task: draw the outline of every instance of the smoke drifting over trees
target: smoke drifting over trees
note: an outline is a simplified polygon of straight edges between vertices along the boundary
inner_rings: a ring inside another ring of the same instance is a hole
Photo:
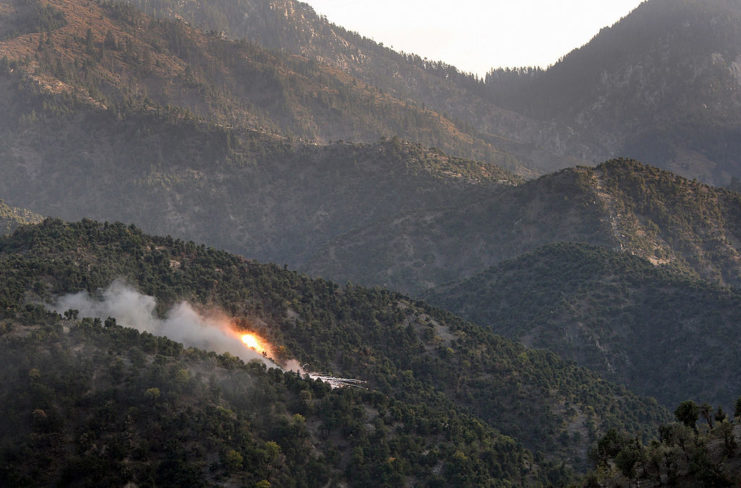
[[[213,311],[207,315],[199,313],[188,302],[181,302],[170,309],[162,319],[156,315],[156,301],[154,297],[142,294],[122,281],[116,280],[96,297],[85,291],[60,297],[52,307],[56,312],[63,313],[69,310],[76,310],[81,316],[102,319],[115,318],[118,324],[183,343],[186,347],[195,347],[220,353],[228,353],[238,357],[246,362],[257,360],[264,362],[269,367],[279,367],[257,351],[247,348],[240,339],[241,332],[235,329],[228,318],[220,312]]]

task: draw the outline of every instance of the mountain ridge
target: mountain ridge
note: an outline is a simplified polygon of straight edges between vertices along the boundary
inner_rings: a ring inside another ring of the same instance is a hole
[[[718,185],[726,185],[732,177],[738,178],[741,165],[736,157],[741,121],[738,117],[739,97],[739,43],[741,32],[741,11],[734,1],[701,2],[695,1],[648,0],[612,27],[605,28],[586,45],[569,53],[559,62],[546,70],[496,71],[490,73],[487,85],[497,103],[539,119],[556,121],[571,128],[570,136],[562,141],[567,151],[584,151],[586,159],[604,159],[617,156],[629,156],[684,175]]]
[[[492,103],[482,81],[447,64],[422,58],[414,54],[399,53],[361,35],[329,22],[315,13],[312,7],[302,2],[291,0],[219,0],[206,5],[190,0],[174,4],[158,0],[122,0],[141,9],[156,17],[182,18],[207,30],[217,30],[234,39],[248,39],[268,47],[303,56],[331,66],[397,97],[444,114],[462,131],[474,133],[524,162],[534,175],[558,167],[566,167],[587,162],[578,155],[563,154],[559,141],[567,136],[567,132]]]
[[[357,229],[337,239],[311,260],[307,268],[312,273],[397,288],[413,293],[461,278],[549,242],[583,242],[626,251],[651,260],[657,265],[671,266],[715,282],[736,285],[741,277],[739,256],[741,229],[741,196],[734,192],[709,186],[630,160],[621,159],[603,163],[595,168],[581,167],[563,170],[525,183],[461,208],[415,213],[393,218],[372,227]],[[367,254],[375,256],[372,260],[364,259]]]
[[[290,0],[223,0],[204,8],[189,0],[175,6],[157,0],[130,0],[133,4],[162,16],[186,17],[192,23],[223,31],[234,38],[247,37],[265,45],[305,56],[335,67],[398,96],[452,115],[461,127],[474,126],[493,144],[509,150],[539,174],[581,164],[595,164],[618,156],[643,160],[686,176],[722,186],[739,175],[739,164],[735,157],[739,122],[732,107],[738,107],[738,35],[741,22],[737,6],[732,2],[712,3],[660,0],[645,2],[612,26],[603,28],[589,43],[569,53],[548,69],[492,70],[484,80],[461,72],[453,66],[394,51],[318,17],[308,5]]]

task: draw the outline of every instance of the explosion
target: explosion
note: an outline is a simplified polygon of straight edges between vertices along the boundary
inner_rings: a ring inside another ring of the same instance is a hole
[[[263,346],[263,342],[258,336],[253,333],[246,333],[241,335],[241,340],[245,346],[258,352],[262,354],[267,354],[266,346]]]
[[[182,302],[172,307],[163,319],[156,314],[156,301],[154,297],[141,294],[123,281],[117,280],[104,290],[100,290],[98,296],[94,297],[85,291],[60,297],[49,307],[59,313],[72,309],[78,311],[81,316],[98,318],[115,317],[119,324],[183,343],[187,347],[195,347],[216,352],[233,354],[246,362],[258,360],[270,368],[277,368],[327,383],[333,388],[355,387],[364,388],[365,381],[356,379],[335,377],[329,374],[321,374],[305,370],[297,361],[293,359],[277,364],[273,358],[275,349],[270,343],[255,333],[247,330],[249,323],[245,320],[235,320],[215,311],[204,314],[186,302]]]

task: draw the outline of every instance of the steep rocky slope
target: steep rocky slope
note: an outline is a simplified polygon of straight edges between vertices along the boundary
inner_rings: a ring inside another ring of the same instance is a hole
[[[4,115],[0,122],[0,166],[5,177],[0,182],[0,193],[14,204],[71,220],[86,217],[134,222],[147,229],[195,239],[258,258],[297,265],[332,238],[357,225],[367,225],[387,215],[466,202],[520,180],[497,166],[466,161],[392,137],[378,143],[378,134],[404,132],[400,127],[385,124],[401,113],[407,124],[444,148],[446,121],[430,112],[402,105],[335,70],[309,61],[203,33],[180,22],[155,21],[126,6],[62,0],[43,4],[10,1],[0,15],[6,30],[0,45],[0,102]],[[335,143],[328,146],[287,137],[283,131],[319,139],[329,120],[343,130],[376,131],[373,145]],[[434,122],[428,125],[406,109]]]
[[[134,222],[147,229],[195,239],[261,259],[276,261],[337,279],[386,285],[414,293],[445,282],[465,278],[502,260],[552,241],[580,241],[618,248],[724,283],[738,283],[738,204],[734,195],[633,164],[608,164],[596,170],[577,168],[509,189],[499,184],[519,181],[497,167],[464,161],[393,138],[373,145],[336,144],[319,147],[251,126],[291,132],[299,126],[325,128],[322,100],[340,109],[330,120],[343,128],[388,122],[372,114],[389,112],[391,119],[403,112],[383,108],[387,95],[376,94],[370,107],[357,102],[374,90],[335,68],[201,32],[181,22],[153,21],[127,6],[58,0],[28,10],[15,0],[2,12],[3,26],[0,103],[5,115],[0,122],[3,179],[0,193],[13,204],[69,219],[86,217]],[[432,127],[409,122],[435,141],[447,140]],[[493,158],[517,166],[506,154],[495,151]]]

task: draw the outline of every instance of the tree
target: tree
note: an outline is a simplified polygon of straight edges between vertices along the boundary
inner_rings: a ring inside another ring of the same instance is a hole
[[[719,427],[720,433],[722,434],[724,443],[724,451],[727,456],[733,456],[735,453],[737,447],[737,443],[735,439],[734,430],[733,424],[726,422],[722,422]]]
[[[68,310],[64,312],[64,318],[67,320],[77,320],[77,319],[79,315],[79,310],[73,309],[68,309]]]
[[[626,477],[631,477],[635,475],[635,466],[645,460],[645,454],[639,440],[635,439],[631,442],[625,444],[615,458],[615,464]]]
[[[723,422],[727,420],[727,416],[721,406],[718,406],[717,410],[714,416],[715,420],[720,423]]]
[[[89,27],[86,32],[85,42],[86,50],[88,54],[92,54],[94,51],[94,44],[93,33],[92,31]]]
[[[694,401],[688,400],[680,403],[680,404],[674,412],[674,414],[677,420],[687,426],[692,428],[696,431],[697,430],[696,423],[699,417],[700,408]]]
[[[616,430],[618,429],[611,428],[607,432],[598,442],[596,456],[597,454],[597,462],[600,464],[606,465],[610,459],[615,457],[622,449],[626,442],[625,436]]]
[[[741,417],[741,397],[739,397],[736,401],[735,406],[734,417]]]
[[[117,43],[115,38],[113,34],[110,30],[108,30],[105,36],[104,41],[104,47],[107,49],[113,50],[117,50]]]
[[[701,416],[705,419],[708,425],[711,430],[713,427],[713,420],[712,416],[713,410],[712,406],[706,402],[699,407],[699,412]]]
[[[234,472],[242,469],[244,460],[242,455],[237,450],[231,449],[226,452],[225,459],[225,463],[230,472]]]

